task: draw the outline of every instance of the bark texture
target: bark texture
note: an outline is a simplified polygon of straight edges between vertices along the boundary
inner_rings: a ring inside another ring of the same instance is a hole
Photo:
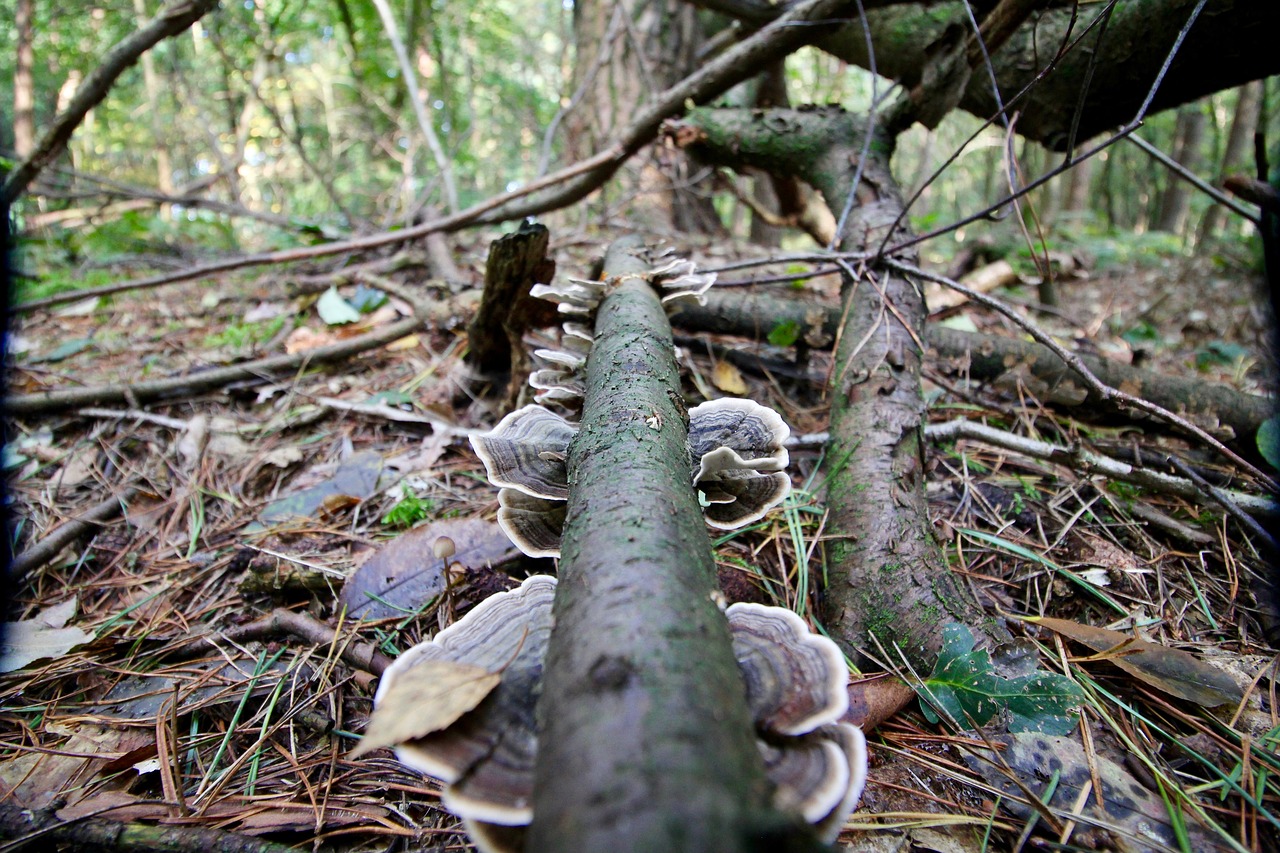
[[[992,643],[1007,639],[1003,629],[985,621],[972,592],[951,573],[932,533],[923,486],[922,422],[924,405],[921,389],[922,337],[926,311],[920,284],[898,276],[862,270],[856,279],[843,282],[844,309],[829,392],[831,405],[827,492],[827,587],[824,605],[825,625],[846,650],[898,662],[900,650],[917,670],[930,671],[946,622],[959,622],[980,629]],[[866,136],[865,120],[836,108],[798,110],[735,111],[698,110],[691,114],[686,128],[711,160],[795,174],[822,192],[838,208],[853,190],[858,201],[841,236],[841,248],[852,253],[875,248],[888,238],[903,207],[888,167],[893,141],[882,136],[872,138],[857,187],[851,185]]]
[[[1115,5],[1102,40],[1096,27],[1070,52],[1058,59],[1059,47],[1079,34],[1107,4],[1064,6],[1045,10],[1023,25],[992,58],[1003,101],[1019,113],[1017,133],[1060,151],[1067,147],[1077,103],[1082,109],[1076,140],[1081,141],[1128,122],[1136,114],[1197,0],[1125,0]],[[1273,35],[1280,27],[1280,4],[1266,0],[1211,0],[1191,29],[1150,107],[1155,112],[1280,72],[1280,54],[1272,45]],[[874,48],[877,71],[910,88],[918,85],[926,65],[920,59],[946,40],[948,32],[968,32],[971,28],[962,2],[899,5],[868,11],[866,17]],[[869,68],[870,62],[863,27],[856,19],[816,43],[838,58]],[[958,106],[983,119],[998,112],[988,73],[972,73]],[[1037,82],[1033,92],[1014,103],[1012,98],[1052,65],[1053,71]],[[777,8],[760,1],[758,17],[777,14]]]
[[[525,223],[515,232],[503,236],[491,244],[486,265],[483,296],[478,310],[468,327],[468,362],[482,375],[501,383],[508,380],[506,389],[509,407],[514,408],[519,393],[528,377],[530,360],[522,339],[529,327],[552,325],[557,315],[551,303],[530,297],[532,284],[550,282],[555,272],[555,262],[547,256],[549,232],[545,225]]]
[[[822,849],[809,832],[773,808],[725,618],[713,601],[717,579],[709,542],[691,482],[687,429],[669,323],[654,291],[641,276],[648,263],[615,244],[606,260],[605,275],[624,278],[598,311],[595,343],[587,364],[587,386],[581,430],[567,453],[570,493],[543,694],[538,703],[539,738],[529,850],[538,853],[573,851],[748,851]]]

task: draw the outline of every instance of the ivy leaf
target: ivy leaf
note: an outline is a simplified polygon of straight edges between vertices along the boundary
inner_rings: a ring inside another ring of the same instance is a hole
[[[1059,735],[1069,732],[1076,724],[1071,710],[1083,698],[1079,688],[1067,677],[1044,671],[1037,671],[1011,678],[997,672],[987,650],[974,648],[974,637],[967,627],[953,622],[943,628],[943,645],[934,671],[922,686],[922,711],[931,722],[939,722],[940,716],[926,698],[959,724],[983,725],[1002,713],[1008,714],[1008,727],[1010,732],[1036,732]]]

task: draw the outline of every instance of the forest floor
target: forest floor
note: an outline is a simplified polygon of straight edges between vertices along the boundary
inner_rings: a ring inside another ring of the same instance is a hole
[[[466,327],[487,244],[477,239],[458,254],[469,283],[427,283],[413,252],[346,261],[369,275],[337,276],[337,264],[261,271],[76,303],[24,317],[11,337],[10,393],[147,381],[331,343],[385,326],[411,309],[395,296],[378,308],[371,286],[388,278],[440,307],[428,329],[322,367],[308,366],[141,406],[126,401],[13,419],[6,465],[23,548],[97,507],[104,521],[13,579],[0,699],[0,827],[10,840],[54,820],[93,836],[110,822],[178,828],[179,849],[211,848],[207,828],[318,850],[466,849],[466,835],[439,803],[440,785],[400,765],[386,749],[352,761],[347,756],[367,720],[379,663],[447,625],[483,597],[551,564],[518,557],[494,521],[497,499],[465,437],[498,421],[500,404],[465,379]],[[927,470],[935,528],[952,564],[978,591],[989,610],[1129,632],[1226,674],[1244,698],[1214,707],[1174,694],[1181,657],[1120,669],[1126,655],[1011,619],[1011,629],[1038,642],[1046,667],[1071,675],[1086,695],[1074,753],[1009,743],[1002,763],[974,762],[983,737],[928,721],[916,703],[872,731],[869,787],[840,840],[858,850],[972,851],[1021,847],[1272,850],[1280,843],[1280,770],[1275,651],[1262,639],[1253,594],[1264,563],[1247,535],[1216,506],[1109,481],[1064,465],[962,439],[930,446]],[[1104,271],[1084,268],[1062,280],[1062,311],[1026,315],[1074,348],[1258,394],[1268,385],[1254,274],[1205,260],[1147,259]],[[965,384],[926,367],[931,421],[977,420],[1023,436],[1113,453],[1178,451],[1216,481],[1257,493],[1257,487],[1170,432],[1047,405],[1022,386]],[[794,606],[808,588],[807,613],[820,612],[819,585],[798,583],[799,565],[822,571],[820,446],[792,450],[794,492],[783,511],[716,543],[727,595]],[[682,342],[688,400],[733,393],[776,407],[798,435],[825,429],[828,353],[815,351],[796,376],[776,375],[727,358],[729,350],[762,354],[764,367],[791,359],[788,349],[703,335]],[[556,248],[559,275],[585,275],[604,239]],[[963,305],[935,319],[953,326],[1012,335],[1005,321]],[[324,289],[341,278],[346,302],[370,309],[351,324],[328,326]],[[680,248],[711,268],[761,251],[726,244]],[[837,281],[828,277],[778,291],[832,305]],[[1035,777],[1066,794],[1075,816],[1027,800],[1049,796]],[[454,540],[458,553],[443,562],[431,550],[442,535]],[[1000,294],[1027,306],[1037,291],[1025,284]],[[1113,800],[1105,813],[1094,809],[1097,789]],[[390,587],[377,579],[392,574],[414,582]],[[1156,823],[1178,841],[1154,841]]]

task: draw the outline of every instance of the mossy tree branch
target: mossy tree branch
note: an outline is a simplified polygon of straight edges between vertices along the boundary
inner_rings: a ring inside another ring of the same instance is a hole
[[[828,491],[826,625],[845,649],[897,661],[901,653],[919,671],[929,671],[941,642],[941,627],[950,621],[968,624],[995,644],[1008,638],[1002,627],[986,620],[972,592],[949,569],[932,532],[923,485],[921,364],[926,310],[920,284],[900,275],[866,269],[846,278],[843,287],[843,323],[838,332],[831,391]],[[697,144],[700,154],[712,162],[749,166],[795,175],[815,187],[832,203],[839,204],[853,191],[857,202],[841,236],[842,251],[863,252],[883,244],[899,226],[902,203],[888,165],[894,141],[883,134],[871,138],[866,159],[858,163],[867,132],[865,120],[836,108],[762,111],[696,110],[673,131],[677,138]],[[860,182],[852,187],[854,169],[860,169]]]
[[[642,276],[650,266],[633,244],[614,246],[606,258],[605,275],[623,279],[598,310],[595,343],[587,364],[587,386],[581,430],[568,450],[569,502],[543,692],[538,705],[539,734],[529,851],[725,851],[823,849],[807,828],[774,809],[725,618],[715,603],[716,577],[709,541],[692,485],[686,422],[669,323],[654,291]]]

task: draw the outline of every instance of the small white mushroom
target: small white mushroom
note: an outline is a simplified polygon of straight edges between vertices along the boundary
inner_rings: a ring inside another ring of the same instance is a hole
[[[499,487],[515,489],[536,497],[564,500],[568,497],[567,478],[564,461],[569,443],[577,431],[576,426],[541,406],[530,405],[510,413],[499,422],[491,432],[471,436],[472,447],[485,465],[491,483]]]
[[[561,536],[566,516],[567,502],[532,496],[514,489],[500,489],[499,494],[499,509],[497,518],[499,525],[521,552],[531,557],[559,557]]]

